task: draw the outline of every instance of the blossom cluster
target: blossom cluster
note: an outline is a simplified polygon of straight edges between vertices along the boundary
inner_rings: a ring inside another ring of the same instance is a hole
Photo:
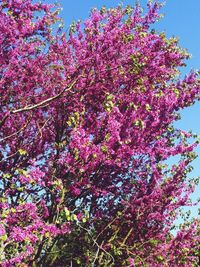
[[[165,34],[153,30],[151,25],[159,19],[160,3],[149,1],[145,14],[140,6],[93,9],[88,19],[83,23],[79,22],[72,24],[68,34],[61,29],[56,32],[51,29],[59,19],[56,7],[29,0],[5,0],[0,3],[0,179],[0,263],[3,267],[22,266],[96,266],[194,266],[198,263],[197,247],[200,239],[198,221],[183,224],[176,234],[172,234],[174,223],[180,214],[180,208],[191,204],[189,196],[194,190],[196,181],[188,181],[187,175],[191,170],[190,162],[196,157],[194,151],[198,143],[194,135],[174,128],[173,124],[179,117],[179,111],[193,104],[200,99],[200,82],[198,73],[192,72],[181,80],[180,71],[189,55],[184,49],[180,48],[176,38],[167,38]],[[169,162],[172,158],[179,158],[172,167]]]

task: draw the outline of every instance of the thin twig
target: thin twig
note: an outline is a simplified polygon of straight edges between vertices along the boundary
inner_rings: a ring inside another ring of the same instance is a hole
[[[12,133],[12,134],[1,139],[0,138],[0,142],[4,141],[18,134],[24,130],[25,128],[26,130],[26,128],[30,122],[31,120],[31,118],[29,118],[28,122],[21,128],[17,131],[14,133]]]
[[[100,246],[92,236],[89,230],[85,228],[80,225],[79,224],[80,228],[81,228],[87,232],[96,246],[111,258],[113,263],[115,262],[115,261],[112,255],[104,249],[102,248],[104,247]]]
[[[77,78],[69,87],[65,88],[58,94],[54,96],[44,100],[39,103],[35,104],[36,105],[29,106],[22,108],[14,110],[12,110],[11,109],[10,114],[14,114],[22,112],[27,111],[33,110],[46,104],[58,98],[63,94],[66,92],[71,90],[77,81]]]

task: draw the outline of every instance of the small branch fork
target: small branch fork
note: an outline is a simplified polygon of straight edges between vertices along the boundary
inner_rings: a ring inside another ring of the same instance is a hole
[[[65,92],[70,91],[76,83],[78,79],[77,79],[71,83],[68,87],[63,89],[60,93],[54,96],[44,100],[39,103],[36,104],[31,106],[27,106],[19,109],[13,110],[12,110],[6,114],[0,123],[0,127],[2,127],[4,124],[6,120],[10,115],[19,113],[33,110],[48,104],[49,103],[57,99],[62,96]]]

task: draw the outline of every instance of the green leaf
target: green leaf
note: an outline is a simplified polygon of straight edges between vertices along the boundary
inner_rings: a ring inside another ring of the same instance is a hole
[[[23,149],[19,149],[18,151],[21,156],[22,154],[22,156],[27,154],[27,151]]]
[[[65,211],[65,215],[67,218],[70,214],[70,212],[65,206],[64,211]]]
[[[8,237],[7,236],[5,233],[4,235],[0,236],[0,238],[4,243],[6,241]]]
[[[87,220],[84,216],[84,218],[82,218],[82,222],[85,223],[87,222]]]
[[[156,246],[158,244],[158,240],[154,239],[152,239],[148,242],[153,246]]]

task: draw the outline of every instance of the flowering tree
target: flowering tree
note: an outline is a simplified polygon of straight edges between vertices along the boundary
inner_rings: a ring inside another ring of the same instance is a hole
[[[179,77],[179,70],[189,56],[186,51],[180,48],[175,38],[167,39],[164,33],[158,33],[150,27],[159,17],[159,4],[149,2],[146,14],[143,13],[140,6],[97,10],[92,10],[90,17],[83,25],[79,22],[72,25],[68,36],[59,28],[55,34],[50,27],[59,20],[54,6],[39,3],[29,0],[5,0],[0,2],[0,176],[0,263],[3,267],[18,266],[177,266],[198,266],[198,221],[184,223],[173,235],[174,222],[180,214],[180,207],[191,204],[189,196],[194,189],[195,181],[189,181],[186,176],[191,170],[190,162],[195,158],[194,149],[198,143],[192,134],[173,128],[173,122],[179,118],[179,111],[199,100],[200,84],[198,73],[191,73],[181,81]],[[170,166],[169,159],[177,158],[176,164]]]

